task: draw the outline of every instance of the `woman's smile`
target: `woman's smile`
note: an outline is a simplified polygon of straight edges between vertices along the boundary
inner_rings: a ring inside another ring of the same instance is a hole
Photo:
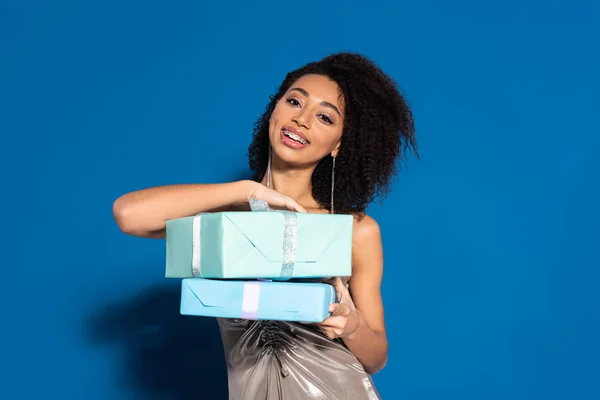
[[[304,149],[310,145],[308,138],[300,131],[290,126],[284,126],[281,130],[281,138],[283,143],[287,146],[294,149]]]

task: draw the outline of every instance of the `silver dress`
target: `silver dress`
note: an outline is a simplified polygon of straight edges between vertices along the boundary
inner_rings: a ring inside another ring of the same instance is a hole
[[[312,324],[277,321],[252,321],[241,319],[231,319],[217,318],[223,342],[228,373],[229,400],[308,400],[313,399],[326,400],[381,400],[370,375],[366,373],[362,365],[339,339],[331,340],[321,332],[319,328]]]

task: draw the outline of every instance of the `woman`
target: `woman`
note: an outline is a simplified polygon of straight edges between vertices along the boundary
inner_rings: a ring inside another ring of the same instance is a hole
[[[252,321],[236,319],[218,319],[225,349],[229,378],[230,399],[379,399],[370,376],[383,368],[387,360],[388,347],[380,288],[383,264],[381,237],[377,222],[365,214],[365,208],[377,195],[385,194],[401,151],[410,148],[416,151],[412,114],[393,81],[368,59],[356,54],[342,53],[330,56],[289,73],[257,123],[249,150],[253,179],[220,184],[193,184],[156,187],[125,194],[114,202],[114,216],[121,230],[132,235],[151,238],[164,238],[166,220],[207,212],[230,210],[248,210],[249,197],[266,201],[271,207],[311,213],[341,213],[354,215],[352,275],[346,285],[340,276],[334,280],[339,302],[331,307],[331,316],[319,324],[305,324],[276,321]]]

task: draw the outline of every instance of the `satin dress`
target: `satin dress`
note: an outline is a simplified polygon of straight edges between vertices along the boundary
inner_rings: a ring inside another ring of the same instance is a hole
[[[278,321],[257,321],[217,318],[223,342],[228,373],[229,400],[381,400],[370,375],[366,373],[362,365],[343,343],[341,339],[331,340],[326,336],[313,324]]]

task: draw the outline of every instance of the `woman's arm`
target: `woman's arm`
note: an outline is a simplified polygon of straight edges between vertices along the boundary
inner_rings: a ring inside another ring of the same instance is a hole
[[[288,208],[297,211],[306,211],[296,202],[290,198],[272,190],[257,182],[246,180],[228,183],[216,184],[185,184],[154,187],[128,193],[118,198],[113,205],[113,213],[116,223],[123,232],[131,235],[149,238],[165,238],[166,220],[189,216],[204,212],[214,212],[226,210],[238,204],[247,203],[249,196],[264,200],[271,205]]]
[[[167,220],[189,216],[206,211],[218,211],[234,203],[242,202],[247,199],[249,184],[246,180],[231,183],[217,184],[185,184],[154,187],[128,193],[118,198],[113,205],[113,213],[116,223],[123,232],[135,236],[155,238],[164,238],[166,222]]]
[[[349,283],[349,292],[354,303],[357,323],[357,328],[343,339],[345,343],[363,365],[368,373],[373,374],[383,369],[387,361],[388,347],[384,318],[384,310],[381,295],[381,286],[383,270],[383,252],[379,226],[373,218],[366,216],[356,224],[353,237],[353,249],[354,271]]]
[[[341,338],[361,363],[368,373],[373,374],[382,369],[387,362],[388,346],[384,321],[383,307],[380,290],[383,267],[383,259],[380,233],[378,224],[371,218],[366,216],[360,221],[355,224],[353,235],[353,272],[347,289],[339,277],[332,282],[335,286],[339,302],[330,306],[331,316],[318,324],[326,335],[330,338]]]

